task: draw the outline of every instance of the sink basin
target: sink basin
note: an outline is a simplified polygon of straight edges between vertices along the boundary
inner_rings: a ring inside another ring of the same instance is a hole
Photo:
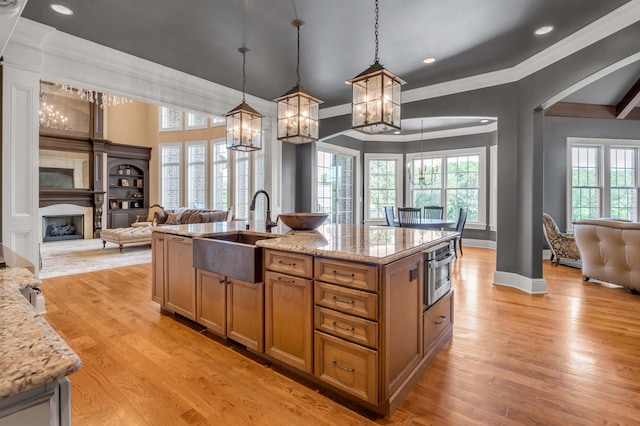
[[[262,248],[255,245],[257,241],[276,237],[241,233],[231,233],[227,234],[220,234],[205,238],[193,238],[193,267],[222,275],[231,278],[254,283],[262,281]]]

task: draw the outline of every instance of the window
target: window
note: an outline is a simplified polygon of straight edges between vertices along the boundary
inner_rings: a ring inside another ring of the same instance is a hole
[[[216,141],[212,142],[212,170],[213,168],[212,177],[212,204],[214,209],[221,210],[228,210],[229,207],[228,202],[229,198],[228,195],[229,183],[228,179],[229,163],[229,153],[226,148],[226,142],[224,141]]]
[[[249,165],[250,154],[247,152],[236,152],[235,173],[235,178],[234,183],[235,189],[234,194],[236,218],[240,219],[249,219],[249,202],[250,192]]]
[[[159,144],[160,152],[160,204],[166,209],[173,209],[181,207],[181,176],[182,144],[178,143],[172,144]]]
[[[486,226],[486,147],[412,154],[407,154],[407,161],[408,167],[411,172],[411,180],[407,182],[408,194],[408,205],[420,208],[426,205],[442,205],[445,209],[445,217],[450,220],[456,221],[461,207],[468,208],[467,224],[471,228],[476,227],[483,230]]]
[[[638,160],[640,141],[614,140],[600,140],[576,138],[568,138],[570,157],[570,163],[568,168],[571,172],[569,187],[568,223],[581,219],[605,217],[636,221],[638,217]]]
[[[187,174],[187,201],[186,205],[191,208],[203,209],[207,207],[206,199],[207,191],[207,142],[203,141],[201,142],[190,142],[186,144],[186,160]]]
[[[182,112],[178,110],[167,107],[159,107],[159,125],[160,123],[159,130],[162,131],[169,131],[182,130]]]
[[[198,129],[207,128],[207,118],[205,115],[193,113],[187,113],[187,130]]]
[[[366,207],[364,212],[366,221],[382,223],[386,223],[384,207],[390,205],[397,206],[401,206],[402,182],[402,154],[365,154],[365,199],[364,204]]]
[[[216,127],[221,126],[226,124],[226,118],[221,116],[210,116],[210,127]]]
[[[358,190],[361,186],[361,181],[358,180],[359,172],[357,168],[360,161],[358,151],[319,142],[315,144],[317,149],[316,184],[316,211],[329,213],[326,223],[346,224],[361,223],[361,214],[356,209],[355,200],[360,199]]]

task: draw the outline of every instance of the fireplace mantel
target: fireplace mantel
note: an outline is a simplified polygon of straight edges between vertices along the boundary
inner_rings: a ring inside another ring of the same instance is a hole
[[[105,191],[94,191],[83,189],[59,189],[41,188],[40,190],[39,207],[45,207],[60,204],[72,204],[87,207],[94,207],[94,198],[96,194],[100,195],[104,195]]]

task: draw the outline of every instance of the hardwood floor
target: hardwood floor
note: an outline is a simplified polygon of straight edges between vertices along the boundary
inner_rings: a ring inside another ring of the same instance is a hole
[[[158,304],[150,300],[150,264],[42,280],[47,309],[46,318],[80,356],[84,366],[71,376],[74,425],[109,425],[370,424],[440,425],[501,424],[581,425],[586,424],[640,424],[640,297],[620,289],[582,282],[580,270],[543,262],[548,294],[533,295],[491,284],[496,262],[494,251],[467,247],[454,264],[455,312],[454,337],[391,418],[377,418],[348,409],[321,393],[306,387],[259,360],[248,359],[235,346],[211,337],[160,313]]]

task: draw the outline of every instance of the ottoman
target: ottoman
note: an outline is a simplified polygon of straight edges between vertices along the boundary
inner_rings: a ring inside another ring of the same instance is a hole
[[[123,248],[124,244],[135,243],[151,243],[152,228],[150,225],[145,227],[134,227],[122,228],[106,229],[101,231],[100,237],[103,241],[103,249],[106,245],[106,242],[114,243],[119,245],[120,252],[123,253]]]

